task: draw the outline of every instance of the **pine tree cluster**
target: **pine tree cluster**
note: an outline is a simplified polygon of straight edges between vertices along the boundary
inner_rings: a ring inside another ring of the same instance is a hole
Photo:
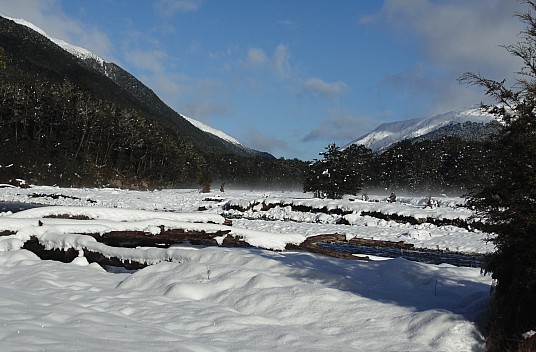
[[[316,197],[340,198],[346,194],[355,196],[363,189],[402,193],[436,193],[465,194],[489,181],[490,177],[495,177],[493,164],[495,156],[499,152],[494,138],[468,141],[458,137],[446,136],[438,139],[414,141],[405,140],[398,143],[380,153],[374,153],[369,149],[361,145],[352,145],[342,150],[333,144],[326,147],[326,151],[320,154],[323,158],[310,164],[304,184],[304,190],[315,192]]]

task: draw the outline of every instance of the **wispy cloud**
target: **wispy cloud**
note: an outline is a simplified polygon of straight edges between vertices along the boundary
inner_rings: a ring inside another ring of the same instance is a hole
[[[156,73],[149,72],[138,77],[143,83],[149,87],[168,105],[172,107],[176,106],[179,97],[188,90],[188,86],[184,82],[187,80],[181,74],[174,74],[165,71]]]
[[[270,135],[265,134],[258,130],[254,128],[250,128],[246,138],[244,138],[244,144],[251,148],[268,152],[273,153],[280,151],[291,151],[292,149],[289,144],[285,141],[277,137]]]
[[[479,0],[455,0],[444,2],[428,0],[386,0],[379,13],[362,17],[359,22],[362,26],[379,24],[392,31],[393,37],[408,44],[417,43],[414,50],[422,50],[425,58],[412,69],[387,78],[383,81],[412,93],[414,100],[434,96],[432,111],[440,113],[440,109],[452,109],[480,102],[474,93],[478,90],[459,86],[456,78],[467,71],[479,72],[490,78],[501,80],[506,79],[513,84],[515,80],[515,72],[519,70],[520,62],[505,51],[500,45],[514,43],[519,40],[518,35],[523,26],[517,19],[513,18],[514,13],[525,11],[524,6],[517,1]],[[484,94],[480,90],[480,98]]]
[[[402,0],[388,0],[385,4],[382,11],[386,20],[398,30],[402,27],[411,28],[423,41],[424,48],[429,58],[448,68],[461,63],[471,65],[486,66],[493,69],[510,70],[515,69],[516,63],[499,45],[512,42],[517,37],[522,25],[512,17],[514,13],[523,10],[518,1],[503,1],[475,0],[471,1],[457,0],[446,2],[433,2],[429,0],[410,1]]]
[[[311,130],[302,138],[302,142],[324,141],[326,144],[331,143],[335,143],[341,146],[351,142],[351,141],[368,132],[377,126],[377,119],[376,118],[356,116],[350,113],[337,109],[332,109],[327,113],[327,118],[320,123],[317,127]]]
[[[261,49],[257,48],[250,48],[248,51],[246,60],[247,64],[253,67],[256,67],[264,65],[269,61],[269,59],[265,52]]]
[[[157,0],[154,5],[155,12],[159,15],[163,17],[171,17],[178,13],[190,12],[197,11],[201,5],[201,0]]]
[[[162,73],[165,69],[165,62],[168,60],[169,56],[167,53],[161,50],[143,50],[136,49],[132,50],[126,50],[126,59],[129,64],[137,68],[137,69],[150,71],[154,73]]]
[[[188,116],[204,122],[208,124],[216,119],[228,118],[233,110],[233,105],[229,96],[229,88],[226,82],[218,79],[203,78],[198,80],[192,79],[188,80],[187,89],[179,99],[180,103],[176,106],[179,112],[186,114]]]
[[[247,82],[248,86],[257,92],[268,91],[275,86],[285,85],[294,78],[291,63],[291,59],[290,50],[286,44],[278,44],[270,55],[269,52],[271,51],[256,47],[249,48],[244,56],[236,60],[232,68],[238,68],[237,72],[240,76],[239,80],[243,82]]]
[[[291,74],[291,70],[289,61],[290,59],[290,54],[289,50],[287,46],[280,43],[276,48],[276,49],[272,58],[273,64],[276,72],[281,79],[288,79]]]
[[[209,122],[211,117],[217,115],[225,115],[229,114],[233,110],[229,104],[218,103],[209,101],[201,101],[199,102],[191,102],[180,106],[179,111],[184,114],[197,120],[205,122]]]
[[[342,81],[338,81],[330,83],[324,81],[320,79],[315,77],[311,77],[303,83],[303,91],[315,97],[329,97],[336,96],[348,89],[348,85]]]
[[[238,62],[239,66],[259,70],[270,72],[276,76],[277,78],[284,81],[290,79],[292,75],[292,71],[290,61],[290,56],[291,58],[289,47],[283,44],[278,44],[270,57],[264,49],[254,47],[247,50],[246,57],[239,60]]]

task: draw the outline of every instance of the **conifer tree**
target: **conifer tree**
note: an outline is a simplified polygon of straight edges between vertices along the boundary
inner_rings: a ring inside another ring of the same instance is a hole
[[[319,153],[323,156],[323,160],[317,160],[310,165],[309,172],[305,179],[304,186],[304,191],[313,191],[317,197],[325,197],[333,199],[339,199],[348,194],[355,195],[361,190],[365,178],[364,173],[366,166],[361,165],[364,159],[357,158],[361,149],[356,148],[352,148],[342,151],[335,144],[331,144],[326,147],[326,152]]]
[[[536,20],[530,11],[536,11],[536,1],[525,1],[529,8],[528,12],[517,15],[520,20],[526,24],[526,28],[522,33],[522,40],[516,44],[503,46],[508,52],[522,60],[524,64],[519,73],[520,77],[513,88],[506,87],[505,81],[490,80],[474,73],[466,73],[460,79],[463,83],[485,87],[487,95],[493,97],[503,106],[502,115],[507,126],[498,139],[499,156],[495,163],[495,173],[488,183],[470,195],[469,202],[486,222],[486,229],[493,234],[492,242],[496,245],[496,252],[488,256],[483,270],[491,273],[497,284],[491,307],[492,313],[487,347],[488,351],[536,351],[536,335],[529,339],[522,337],[525,332],[536,331],[536,153]]]

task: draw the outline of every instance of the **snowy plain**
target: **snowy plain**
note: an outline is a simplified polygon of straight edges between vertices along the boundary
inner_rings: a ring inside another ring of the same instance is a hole
[[[427,223],[413,225],[359,215],[365,209],[409,215],[467,219],[467,209],[458,207],[462,199],[445,197],[437,198],[433,209],[423,209],[423,197],[400,197],[395,205],[383,202],[381,195],[374,202],[346,199],[333,203],[300,192],[250,191],[231,190],[204,194],[196,190],[129,191],[116,189],[83,189],[46,187],[0,188],[0,202],[40,203],[48,206],[0,216],[0,230],[11,230],[16,234],[0,237],[0,351],[399,351],[483,351],[483,336],[479,329],[485,321],[491,282],[491,277],[481,275],[479,268],[457,267],[445,264],[431,265],[399,259],[374,258],[368,262],[343,260],[300,251],[282,250],[285,243],[298,243],[309,236],[331,233],[413,243],[417,247],[485,253],[493,250],[484,234],[453,226],[438,226]],[[137,229],[152,233],[160,226],[199,229],[219,229],[224,219],[222,215],[233,215],[233,226],[228,228],[259,248],[253,249],[179,245],[168,248],[109,248],[80,234],[90,231],[104,232],[110,229]],[[84,259],[82,250],[94,245],[114,255],[142,258],[153,265],[133,272],[110,272]],[[343,207],[354,210],[347,215],[350,225],[337,224],[337,215],[299,212],[288,206],[242,211],[223,210],[229,203],[254,204],[260,201],[286,203],[290,200],[320,207]],[[52,248],[80,247],[80,256],[70,263],[41,260],[34,254],[20,247],[31,234]],[[44,215],[65,214],[86,215],[92,220],[50,219]]]

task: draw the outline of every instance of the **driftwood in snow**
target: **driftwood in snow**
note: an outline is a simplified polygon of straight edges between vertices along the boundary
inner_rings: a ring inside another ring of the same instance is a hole
[[[199,245],[215,246],[219,245],[216,237],[224,240],[219,242],[224,246],[233,247],[253,247],[241,237],[230,235],[231,230],[222,230],[211,233],[203,231],[189,231],[182,229],[165,229],[161,226],[161,232],[157,234],[152,234],[141,231],[114,231],[102,234],[83,234],[93,237],[99,242],[114,247],[134,248],[139,246],[148,247],[168,247],[174,244],[186,242]],[[335,234],[310,236],[300,245],[288,244],[285,249],[292,250],[300,250],[343,259],[368,261],[370,257],[341,252],[318,246],[319,243],[329,243],[350,244],[383,247],[401,248],[408,249],[414,245],[400,242],[381,241],[355,238],[348,241],[345,235]],[[79,252],[73,248],[47,250],[39,241],[37,237],[33,236],[25,244],[23,248],[32,251],[44,260],[55,260],[65,262],[70,262],[79,256]],[[115,257],[108,257],[103,254],[83,248],[83,254],[90,263],[95,262],[103,266],[117,266],[129,269],[140,269],[148,264],[129,260],[121,260]]]
[[[385,247],[403,249],[410,249],[414,247],[414,244],[405,243],[404,241],[400,241],[396,242],[390,241],[377,240],[358,238],[353,238],[348,241],[348,244],[353,245],[358,245],[376,247]]]
[[[72,260],[78,256],[78,252],[73,248],[66,250],[55,249],[51,250],[46,250],[44,246],[40,243],[36,237],[32,236],[29,240],[25,242],[22,248],[30,251],[34,253],[43,260],[53,260],[60,261],[66,263],[72,262]]]
[[[310,237],[306,239],[303,243],[298,246],[299,249],[305,250],[309,252],[316,253],[329,256],[343,259],[354,260],[361,260],[366,261],[371,260],[366,256],[355,255],[350,253],[339,252],[318,246],[317,244],[323,242],[328,242],[347,243],[345,235],[332,234],[330,235],[319,235]]]
[[[79,252],[75,248],[61,249],[46,249],[34,235],[29,240],[25,242],[23,248],[36,254],[41,260],[53,260],[68,263],[72,262],[75,258],[79,256]],[[131,270],[140,269],[147,266],[148,264],[135,261],[123,261],[115,257],[107,257],[100,253],[87,250],[84,250],[84,256],[90,264],[91,263],[95,262],[104,267],[107,266],[122,267]]]
[[[161,247],[166,248],[174,244],[186,242],[196,245],[206,245],[213,246],[218,245],[216,238],[225,236],[229,234],[231,230],[222,230],[212,233],[208,233],[204,231],[195,231],[180,229],[173,229],[165,230],[162,226],[160,234],[153,234],[140,231],[113,231],[102,234],[95,234],[87,233],[83,235],[94,237],[97,241],[113,247],[121,247],[132,248],[144,246],[145,247]]]
[[[212,233],[208,233],[204,231],[192,231],[181,229],[176,229],[164,230],[162,226],[162,232],[159,234],[146,233],[142,231],[113,231],[102,234],[80,234],[94,238],[99,242],[112,247],[134,248],[139,247],[162,247],[166,248],[172,245],[187,242],[197,245],[218,246],[217,237],[224,237],[222,245],[233,247],[252,247],[239,236],[229,235],[231,230],[222,230]],[[44,260],[54,260],[67,263],[72,261],[79,256],[79,251],[73,248],[61,249],[46,249],[44,245],[40,243],[36,236],[32,236],[29,240],[25,242],[23,248],[34,253],[40,258]],[[137,269],[141,269],[149,264],[132,260],[122,260],[116,257],[108,257],[101,253],[82,248],[83,254],[89,263],[95,262],[103,266],[108,266],[123,267],[130,270]]]
[[[295,248],[338,258],[354,260],[370,260],[368,256],[357,255],[350,253],[339,252],[318,246],[318,243],[331,243],[357,245],[375,247],[384,247],[404,249],[409,249],[414,247],[414,245],[401,241],[397,242],[377,240],[354,238],[347,240],[345,235],[335,234],[329,234],[325,235],[320,235],[308,237],[305,241]]]
[[[186,242],[194,245],[217,246],[219,245],[217,238],[223,238],[222,245],[232,247],[252,247],[249,243],[245,242],[241,236],[235,236],[230,234],[231,230],[221,230],[214,232],[196,231],[180,229],[171,229],[165,230],[162,228],[161,234],[152,234],[141,231],[113,231],[102,234],[83,234],[93,237],[99,242],[115,247],[135,248],[136,247],[157,247],[166,248],[172,245]]]

